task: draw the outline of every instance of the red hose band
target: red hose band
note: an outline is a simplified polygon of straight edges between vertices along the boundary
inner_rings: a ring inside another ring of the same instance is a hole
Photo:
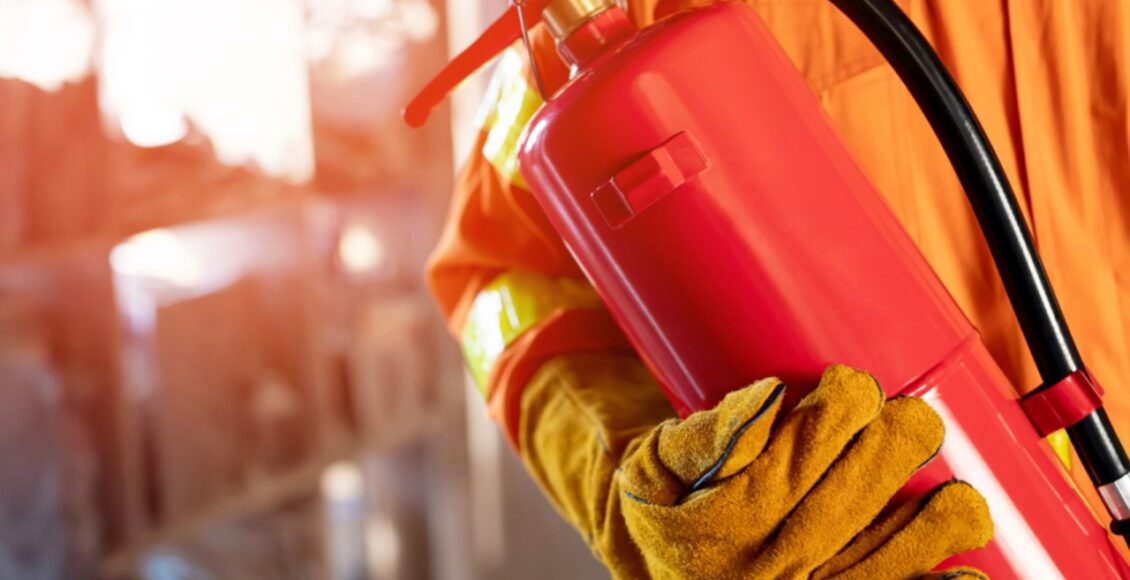
[[[1081,420],[1102,406],[1102,389],[1086,370],[1078,370],[1052,386],[1040,389],[1021,398],[1021,406],[1042,437],[1074,424]]]

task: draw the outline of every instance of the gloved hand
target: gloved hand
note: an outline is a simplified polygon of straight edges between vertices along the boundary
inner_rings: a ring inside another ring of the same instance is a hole
[[[520,448],[524,463],[560,511],[579,531],[615,577],[627,578],[905,578],[923,576],[946,557],[985,545],[993,535],[985,500],[968,484],[954,481],[875,520],[893,495],[917,469],[933,457],[942,443],[943,426],[937,414],[918,398],[887,400],[871,376],[839,365],[829,368],[817,388],[774,426],[785,385],[770,378],[728,395],[717,407],[679,421],[644,367],[634,357],[608,354],[580,354],[555,358],[541,367],[521,396]],[[946,571],[946,577],[984,577],[974,570]]]

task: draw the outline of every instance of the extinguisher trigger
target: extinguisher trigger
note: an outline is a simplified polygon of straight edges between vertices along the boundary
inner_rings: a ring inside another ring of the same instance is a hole
[[[649,151],[620,171],[610,179],[592,192],[591,197],[597,208],[611,227],[618,228],[680,187],[697,176],[710,166],[699,145],[685,132],[680,132],[656,148]]]

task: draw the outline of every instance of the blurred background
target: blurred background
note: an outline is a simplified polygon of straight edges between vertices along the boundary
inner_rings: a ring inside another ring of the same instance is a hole
[[[541,498],[467,386],[461,360],[422,284],[423,263],[441,228],[456,166],[475,136],[474,116],[484,80],[474,78],[423,130],[409,131],[398,118],[399,108],[443,63],[504,9],[506,0],[0,0],[0,579],[112,578],[183,579],[272,578],[389,579],[564,578],[603,577],[600,566]]]

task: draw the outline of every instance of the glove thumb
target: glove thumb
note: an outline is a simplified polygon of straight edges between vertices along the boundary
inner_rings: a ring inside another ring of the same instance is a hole
[[[682,421],[668,420],[648,435],[638,449],[622,464],[621,481],[624,491],[635,500],[658,505],[674,505],[687,495],[742,471],[758,457],[768,441],[773,423],[781,404],[785,387],[778,379],[770,378],[730,393],[713,409],[697,412]]]

